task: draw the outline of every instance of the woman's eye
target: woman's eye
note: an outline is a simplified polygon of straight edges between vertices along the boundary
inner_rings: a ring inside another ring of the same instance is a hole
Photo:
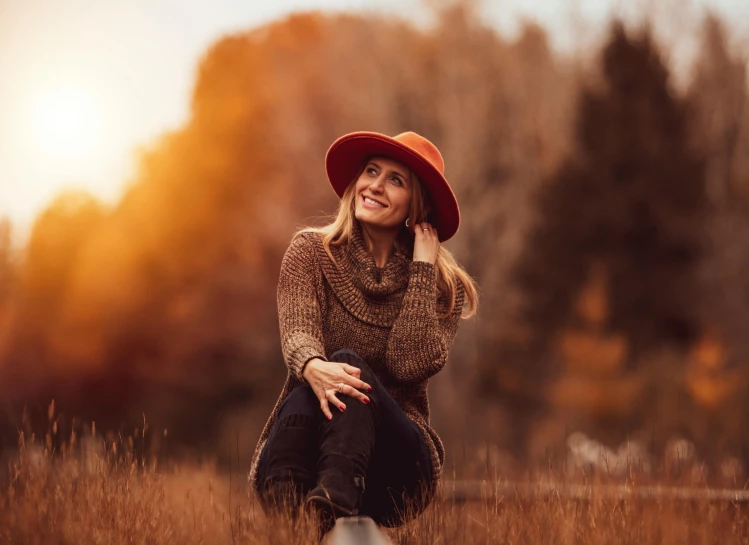
[[[368,168],[367,171],[368,173],[372,174],[376,174],[375,169],[372,168]]]
[[[402,185],[402,180],[401,182],[400,178],[394,177],[392,179],[395,184],[398,185]]]

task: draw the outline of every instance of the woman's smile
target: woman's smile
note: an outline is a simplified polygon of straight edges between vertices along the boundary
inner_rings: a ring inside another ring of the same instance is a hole
[[[362,203],[365,208],[374,209],[380,209],[388,207],[383,203],[368,196],[362,194]]]

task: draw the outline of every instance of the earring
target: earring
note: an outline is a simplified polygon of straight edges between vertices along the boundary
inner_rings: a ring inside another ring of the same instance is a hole
[[[405,222],[405,226],[408,227],[409,227],[409,218],[407,218]]]

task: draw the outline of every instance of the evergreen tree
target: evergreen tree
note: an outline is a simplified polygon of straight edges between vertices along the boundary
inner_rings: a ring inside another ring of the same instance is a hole
[[[744,53],[731,47],[727,30],[721,20],[710,14],[703,23],[700,53],[695,61],[693,77],[686,95],[693,106],[695,139],[704,148],[706,155],[706,190],[710,203],[717,208],[747,207],[746,181],[749,177],[749,160],[746,156],[749,149],[749,139],[746,134],[749,129],[749,95],[747,91],[747,60]]]
[[[749,341],[746,337],[745,325],[749,317],[749,286],[746,281],[746,271],[749,266],[749,201],[746,189],[749,185],[749,90],[747,86],[747,65],[742,52],[731,46],[728,33],[723,23],[714,16],[708,16],[703,25],[701,51],[695,62],[693,78],[688,90],[688,97],[692,106],[694,139],[704,151],[706,160],[706,189],[710,204],[705,227],[706,252],[701,267],[704,319],[725,343],[734,362],[749,362]]]
[[[577,153],[562,166],[539,200],[540,220],[529,241],[527,253],[517,275],[528,299],[524,315],[543,345],[549,342],[560,327],[573,320],[572,303],[593,263],[602,263],[610,278],[610,328],[628,335],[634,355],[662,343],[682,344],[691,340],[695,332],[695,266],[700,254],[700,234],[704,203],[704,167],[701,159],[688,146],[685,104],[675,97],[669,86],[668,73],[648,32],[638,37],[629,36],[621,24],[615,24],[602,56],[603,84],[601,89],[589,89],[581,95],[576,134]]]
[[[531,427],[547,409],[547,391],[561,357],[555,352],[562,331],[583,324],[576,302],[594,270],[606,276],[606,320],[598,326],[600,336],[610,332],[624,335],[627,345],[625,366],[630,365],[651,349],[668,344],[685,345],[693,339],[697,330],[696,265],[699,257],[704,199],[704,167],[701,158],[689,149],[686,105],[675,97],[669,85],[668,73],[648,32],[634,36],[616,22],[601,55],[601,79],[580,93],[572,154],[537,193],[536,218],[513,275],[522,294],[514,335],[504,335],[497,347],[498,362],[488,362],[481,386],[486,395],[498,394],[512,416],[508,438],[511,446],[519,455],[528,446]]]

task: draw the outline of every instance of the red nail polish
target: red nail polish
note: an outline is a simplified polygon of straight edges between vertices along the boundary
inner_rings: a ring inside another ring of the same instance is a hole
[[[372,386],[368,387],[367,391],[370,392],[372,391],[372,387],[370,387]]]
[[[347,408],[343,405],[341,405],[340,408],[341,411],[345,411],[345,408]]]
[[[371,403],[370,402],[369,398],[365,398],[364,401],[367,404]]]
[[[332,419],[332,415],[330,415],[327,417],[329,421],[330,420]]]

